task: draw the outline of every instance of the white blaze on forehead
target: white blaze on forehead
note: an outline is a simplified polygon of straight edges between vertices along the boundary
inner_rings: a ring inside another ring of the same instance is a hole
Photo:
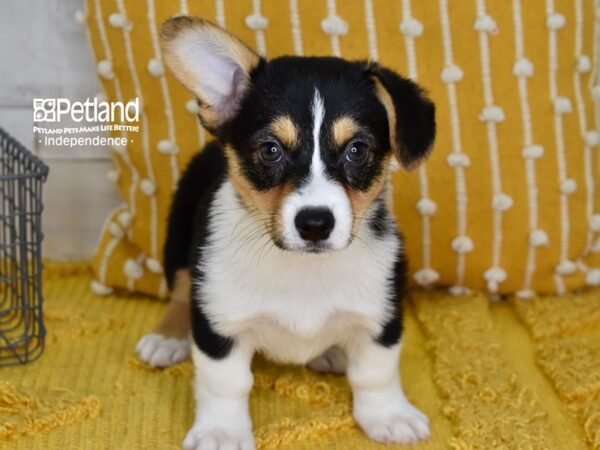
[[[317,89],[315,90],[311,105],[312,119],[313,150],[308,181],[303,187],[288,196],[282,207],[282,236],[285,244],[291,248],[300,249],[304,247],[305,243],[297,232],[294,221],[298,211],[304,208],[328,208],[334,216],[335,224],[327,242],[331,249],[340,249],[346,247],[350,239],[352,223],[351,205],[348,197],[342,186],[327,177],[325,171],[325,166],[322,159],[320,141],[325,113],[324,101]]]
[[[318,90],[315,87],[315,91],[312,104],[313,128],[313,151],[311,167],[311,176],[313,180],[318,177],[322,176],[324,173],[324,167],[321,159],[320,144],[320,134],[325,112],[323,100]]]

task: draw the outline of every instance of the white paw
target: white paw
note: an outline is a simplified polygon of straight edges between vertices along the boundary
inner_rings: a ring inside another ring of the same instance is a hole
[[[255,450],[254,437],[250,431],[235,430],[235,431],[216,428],[206,428],[195,424],[190,430],[184,439],[183,446],[184,450]]]
[[[190,351],[190,345],[188,339],[182,339],[166,338],[160,334],[153,333],[143,336],[136,346],[136,352],[142,361],[153,367],[168,367],[183,361],[188,358]]]
[[[347,359],[345,353],[338,347],[335,346],[330,348],[324,353],[318,357],[308,362],[307,366],[314,371],[321,373],[331,373],[342,374],[346,372],[347,364]]]
[[[428,418],[406,400],[400,406],[391,408],[369,409],[361,412],[355,410],[355,417],[360,426],[370,439],[382,443],[390,443],[409,444],[430,438],[429,422]]]

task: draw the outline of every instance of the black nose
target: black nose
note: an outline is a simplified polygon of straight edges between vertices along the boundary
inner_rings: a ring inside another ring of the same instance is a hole
[[[335,223],[334,217],[330,209],[321,207],[317,208],[304,208],[299,211],[295,218],[295,225],[302,239],[315,242],[327,239],[334,227]]]

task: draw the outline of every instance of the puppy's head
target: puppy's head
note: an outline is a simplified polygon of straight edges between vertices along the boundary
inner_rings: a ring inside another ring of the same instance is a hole
[[[435,132],[434,107],[416,84],[375,63],[353,62],[327,57],[282,57],[266,61],[234,36],[210,22],[190,17],[177,17],[163,24],[161,39],[165,61],[177,78],[198,97],[200,108],[199,116],[204,126],[219,138],[227,154],[230,179],[246,208],[258,214],[276,244],[283,249],[315,253],[347,247],[362,219],[371,213],[373,201],[380,196],[386,180],[390,159],[395,157],[407,169],[425,157],[433,141]]]

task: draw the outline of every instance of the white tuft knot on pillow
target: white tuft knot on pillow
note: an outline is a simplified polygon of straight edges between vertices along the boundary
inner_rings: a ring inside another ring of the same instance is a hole
[[[561,184],[561,185],[560,189],[563,194],[571,194],[575,192],[577,188],[577,183],[574,179],[570,178],[564,180]]]
[[[534,72],[534,67],[532,62],[528,59],[523,57],[523,58],[518,59],[515,63],[513,67],[513,74],[518,77],[531,77]]]
[[[501,282],[505,281],[507,278],[507,274],[505,270],[503,268],[499,267],[492,267],[485,271],[484,275],[484,279],[488,281],[496,281],[500,283]]]
[[[572,112],[572,105],[570,99],[566,97],[562,96],[558,96],[554,101],[554,109],[555,113],[559,114],[563,114]]]
[[[150,74],[155,77],[159,77],[163,75],[164,75],[164,67],[162,63],[157,59],[155,58],[151,58],[148,63],[147,68]]]
[[[437,206],[435,202],[428,198],[421,198],[417,203],[417,208],[420,214],[422,215],[429,216],[435,214],[437,210]]]
[[[114,183],[118,182],[119,178],[119,172],[116,170],[109,170],[107,173],[107,177],[110,181]]]
[[[600,238],[599,238],[592,244],[591,248],[591,252],[594,253],[600,253]]]
[[[502,193],[498,193],[493,196],[492,203],[492,209],[499,211],[505,211],[509,209],[513,206],[513,199],[506,194]]]
[[[100,75],[104,78],[109,80],[114,78],[113,67],[112,63],[110,61],[106,60],[102,60],[98,62],[97,66],[97,70]]]
[[[470,293],[470,289],[466,287],[462,286],[460,286],[454,285],[456,286],[451,286],[448,290],[451,295],[456,297],[469,295],[468,294]]]
[[[493,292],[497,292],[500,283],[504,282],[507,278],[507,273],[503,268],[499,267],[492,267],[484,272],[484,278],[487,282],[488,291]]]
[[[128,228],[131,224],[133,217],[130,211],[126,210],[125,210],[120,213],[119,213],[117,217],[117,221],[120,223],[123,228]]]
[[[593,214],[590,219],[590,221],[589,225],[591,230],[595,232],[600,232],[600,214]]]
[[[109,225],[109,231],[112,236],[117,239],[121,239],[123,237],[124,233],[123,229],[117,223],[113,222],[112,221]]]
[[[596,146],[600,143],[600,134],[598,131],[594,130],[590,130],[586,132],[584,137],[587,145],[591,147]]]
[[[267,18],[263,16],[259,13],[255,13],[250,15],[245,18],[245,23],[247,27],[253,30],[258,31],[263,30],[267,28],[269,22]]]
[[[556,273],[560,274],[561,275],[571,275],[575,273],[577,269],[577,265],[572,261],[568,260],[562,260],[555,268]]]
[[[127,24],[129,23],[127,19],[123,14],[117,13],[111,13],[108,19],[109,24],[114,28],[124,28],[129,25]]]
[[[399,27],[400,31],[404,36],[409,37],[418,37],[423,34],[424,28],[421,22],[414,18],[411,17],[406,19],[401,23]]]
[[[588,270],[585,277],[585,281],[586,285],[595,287],[600,286],[600,269],[596,268],[595,268]]]
[[[535,145],[530,145],[523,148],[522,154],[523,158],[528,159],[539,159],[544,153],[544,149],[541,145],[533,144]]]
[[[585,55],[580,55],[577,59],[576,70],[581,73],[586,73],[590,71],[592,67],[592,64],[589,56]]]
[[[332,15],[322,20],[321,25],[322,30],[326,33],[333,36],[340,36],[348,34],[348,23],[337,15]]]
[[[421,286],[430,286],[435,283],[439,280],[440,276],[438,272],[430,268],[423,268],[418,271],[413,275],[413,279]]]
[[[142,279],[144,273],[143,268],[139,262],[133,259],[127,259],[125,263],[123,268],[125,275],[136,280]]]
[[[516,297],[524,300],[531,299],[535,297],[535,293],[533,290],[529,289],[523,289],[525,290],[520,290],[516,292]]]
[[[200,107],[199,109],[198,101],[195,99],[191,99],[186,102],[185,107],[188,112],[195,115],[199,113]]]
[[[473,242],[470,237],[466,236],[458,236],[452,240],[451,246],[454,251],[461,254],[468,253],[474,250],[474,246]]]
[[[74,15],[75,21],[78,23],[82,25],[85,24],[87,17],[85,11],[79,10],[77,10]]]
[[[479,116],[479,120],[483,121],[496,122],[500,122],[504,121],[505,116],[502,108],[498,106],[494,105],[491,105],[484,107]]]
[[[479,16],[476,20],[474,24],[474,29],[480,32],[488,32],[493,34],[497,34],[498,30],[497,25],[494,19],[490,15],[484,14]]]
[[[167,154],[176,154],[178,151],[178,146],[173,142],[167,139],[163,139],[158,142],[157,147],[157,148],[160,153]]]
[[[91,290],[94,294],[102,296],[109,295],[113,292],[112,288],[101,283],[99,281],[93,280],[90,284],[90,288]]]
[[[546,20],[546,25],[548,29],[553,30],[558,30],[564,27],[566,23],[566,19],[565,19],[564,15],[563,15],[559,13],[549,13]]]
[[[535,229],[530,232],[529,237],[529,241],[531,245],[535,247],[546,246],[549,244],[549,238],[547,234],[544,230],[540,229]]]
[[[151,196],[155,194],[156,190],[156,185],[153,180],[147,179],[143,179],[140,183],[140,188],[145,195]]]
[[[600,85],[594,85],[592,89],[592,96],[593,100],[597,102],[600,101]]]
[[[468,156],[464,153],[450,153],[447,157],[447,163],[452,167],[468,167],[470,164],[470,160]]]
[[[458,65],[453,64],[448,66],[447,66],[442,70],[441,75],[442,81],[447,84],[454,83],[458,82],[458,81],[462,80],[463,76],[463,71]]]
[[[151,258],[150,257],[146,259],[146,266],[150,272],[157,274],[161,274],[163,271],[163,269],[161,264],[157,259]]]

